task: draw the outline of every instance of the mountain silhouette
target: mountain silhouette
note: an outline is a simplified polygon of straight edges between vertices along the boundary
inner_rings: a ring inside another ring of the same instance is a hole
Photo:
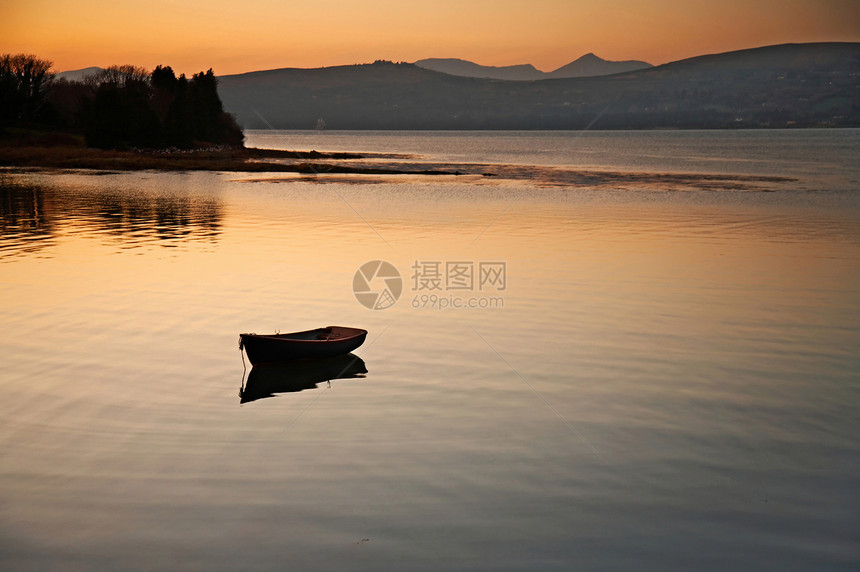
[[[617,61],[609,61],[601,58],[592,53],[588,53],[574,61],[545,75],[551,78],[567,78],[601,76],[634,71],[654,67],[647,62],[635,60]]]
[[[589,53],[566,65],[551,72],[542,72],[530,64],[525,64],[499,67],[493,66],[483,66],[470,61],[453,58],[445,59],[433,58],[416,61],[415,65],[422,68],[457,76],[466,77],[521,81],[531,81],[552,78],[563,78],[597,76],[628,72],[653,67],[646,62],[633,60],[625,61],[607,61],[593,54]]]

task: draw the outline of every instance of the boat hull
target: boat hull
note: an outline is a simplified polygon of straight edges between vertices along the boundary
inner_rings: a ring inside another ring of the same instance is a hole
[[[315,359],[333,357],[349,353],[363,344],[367,334],[367,330],[337,326],[329,326],[325,328],[285,334],[264,335],[250,334],[240,334],[240,342],[252,365],[281,362],[311,358]]]

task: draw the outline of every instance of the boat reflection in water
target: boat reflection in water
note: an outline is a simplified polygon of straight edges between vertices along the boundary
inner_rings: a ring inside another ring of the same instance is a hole
[[[334,357],[298,360],[289,362],[260,364],[253,366],[248,374],[247,383],[243,382],[239,392],[241,404],[264,398],[273,397],[278,393],[296,392],[308,389],[315,389],[319,383],[336,379],[363,378],[367,372],[365,362],[356,355],[350,353]]]

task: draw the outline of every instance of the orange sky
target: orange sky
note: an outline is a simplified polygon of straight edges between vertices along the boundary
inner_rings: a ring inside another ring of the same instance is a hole
[[[158,64],[171,64],[177,71],[191,73],[212,67],[218,75],[282,67],[314,67],[369,62],[379,59],[410,61],[430,57],[458,57],[486,65],[530,63],[547,72],[590,52],[611,60],[640,59],[656,64],[698,55],[786,42],[860,41],[860,0],[650,0],[646,2],[615,0],[395,0],[301,0],[182,0],[0,0],[0,53],[30,52],[54,61],[56,71],[130,63],[151,69]]]

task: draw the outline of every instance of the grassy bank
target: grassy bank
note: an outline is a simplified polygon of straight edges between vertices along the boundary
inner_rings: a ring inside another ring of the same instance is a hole
[[[340,163],[337,160],[362,159],[361,154],[289,151],[248,148],[214,148],[187,150],[106,150],[87,148],[81,136],[62,132],[46,132],[7,129],[0,134],[0,166],[16,168],[83,169],[119,171],[151,170],[172,171],[205,171],[321,173],[392,174],[417,173],[391,169],[365,167]],[[423,171],[419,174],[451,174],[445,171]]]

